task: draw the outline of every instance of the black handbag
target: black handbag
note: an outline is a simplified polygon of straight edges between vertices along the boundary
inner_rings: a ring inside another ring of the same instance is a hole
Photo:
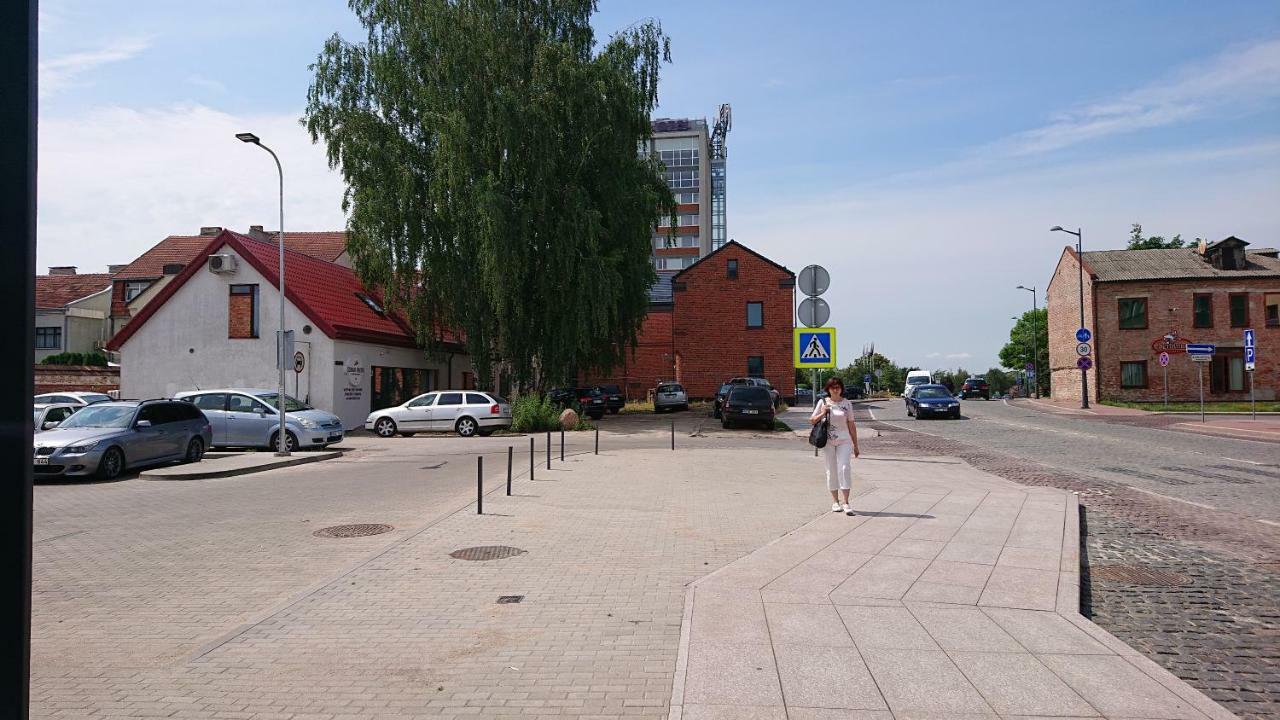
[[[828,422],[828,417],[824,416],[822,421],[813,425],[809,437],[809,443],[817,448],[823,448],[828,443],[829,431]]]

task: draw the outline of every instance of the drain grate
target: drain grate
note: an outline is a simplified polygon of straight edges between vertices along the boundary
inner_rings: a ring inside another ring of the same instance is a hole
[[[1091,567],[1089,572],[1090,579],[1096,581],[1115,582],[1133,585],[1150,586],[1184,586],[1192,583],[1192,579],[1188,576],[1177,573],[1149,568],[1126,565],[1104,565]]]
[[[508,546],[478,546],[456,550],[450,553],[450,557],[461,560],[476,561],[486,561],[510,558],[528,552],[519,548]]]
[[[523,595],[506,595],[498,597],[497,604],[514,604],[522,602],[525,596]]]
[[[313,535],[317,537],[343,538],[362,537],[386,533],[394,529],[392,525],[382,524],[350,524],[323,528],[314,532]]]

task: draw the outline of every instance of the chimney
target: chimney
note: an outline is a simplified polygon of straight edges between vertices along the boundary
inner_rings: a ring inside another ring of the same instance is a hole
[[[254,239],[263,242],[272,242],[273,240],[272,236],[265,232],[263,225],[250,225],[248,236]]]
[[[202,226],[200,229],[200,236],[215,236],[222,232],[223,228],[219,226]]]
[[[109,264],[108,267],[108,273],[113,275],[118,273],[124,270],[129,264]]]
[[[77,275],[77,266],[50,266],[48,273],[51,276],[58,276]]]

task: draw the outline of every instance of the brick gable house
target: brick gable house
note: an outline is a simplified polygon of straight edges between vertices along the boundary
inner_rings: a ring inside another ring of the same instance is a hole
[[[627,354],[626,362],[607,377],[588,375],[593,383],[620,385],[628,398],[642,398],[660,382],[674,380],[683,384],[691,398],[712,398],[722,382],[737,376],[766,377],[783,397],[794,397],[795,385],[792,353],[795,273],[735,241],[730,241],[678,273],[661,273],[650,293],[650,307],[634,349]]]
[[[1158,402],[1164,400],[1164,370],[1157,361],[1161,351],[1169,352],[1168,389],[1170,401],[1198,401],[1200,368],[1185,355],[1186,343],[1211,343],[1218,347],[1213,363],[1203,366],[1206,401],[1248,400],[1250,378],[1244,367],[1243,330],[1254,328],[1259,355],[1253,378],[1257,400],[1273,400],[1280,396],[1280,254],[1274,249],[1247,249],[1248,242],[1232,237],[1193,248],[1085,252],[1083,256],[1086,325],[1092,330],[1094,368],[1088,371],[1091,400]],[[1070,246],[1063,251],[1047,293],[1049,348],[1053,399],[1078,400],[1080,396],[1075,334],[1079,321],[1079,257]]]

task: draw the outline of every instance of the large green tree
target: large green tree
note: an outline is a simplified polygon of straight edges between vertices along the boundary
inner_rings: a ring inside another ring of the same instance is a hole
[[[1034,344],[1035,349],[1034,353],[1039,371],[1037,382],[1042,395],[1048,394],[1050,386],[1050,373],[1048,348],[1047,309],[1041,308],[1034,311],[1034,323],[1035,333],[1033,337],[1033,311],[1029,310],[1019,317],[1010,333],[1010,340],[1001,349],[999,353],[1000,362],[1004,367],[1014,369],[1023,369],[1032,359]]]
[[[674,202],[655,158],[637,151],[650,133],[650,114],[656,103],[660,65],[669,61],[669,41],[656,22],[642,22],[616,33],[598,48],[590,22],[595,0],[350,0],[349,4],[368,34],[362,43],[330,37],[315,64],[303,123],[345,178],[351,254],[359,276],[405,312],[425,347],[438,348],[446,329],[462,331],[480,378],[488,378],[496,362],[520,385],[563,381],[587,365],[611,367],[633,343],[647,308],[647,291],[655,277],[651,263],[651,236],[661,216],[674,214]]]

